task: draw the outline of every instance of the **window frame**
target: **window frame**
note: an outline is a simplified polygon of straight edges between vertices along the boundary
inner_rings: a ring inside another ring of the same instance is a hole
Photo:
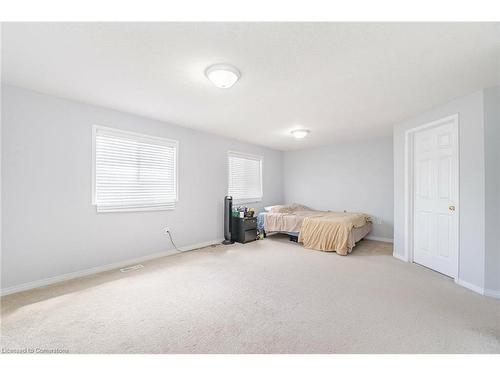
[[[233,197],[233,204],[237,204],[256,203],[262,202],[264,194],[263,187],[263,161],[264,157],[260,155],[251,154],[232,150],[228,150],[226,154],[227,172],[227,195]],[[231,156],[253,160],[260,162],[260,190],[261,196],[253,198],[235,198],[229,193],[230,181],[231,176],[229,159]]]
[[[155,211],[174,210],[179,199],[179,141],[177,140],[141,133],[99,125],[93,125],[92,128],[92,180],[92,204],[96,209],[97,213],[128,212],[140,212]],[[149,139],[172,144],[175,148],[175,180],[176,198],[173,202],[164,204],[147,206],[148,205],[140,206],[115,206],[104,209],[100,208],[96,201],[97,190],[96,181],[96,174],[97,170],[96,165],[96,140],[98,129],[122,134],[134,138],[139,138],[145,140]]]

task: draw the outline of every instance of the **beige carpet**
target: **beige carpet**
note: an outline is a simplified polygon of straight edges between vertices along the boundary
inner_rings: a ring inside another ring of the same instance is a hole
[[[393,258],[390,244],[363,240],[348,257],[303,249],[280,235],[250,244],[220,247],[180,254],[144,263],[145,268],[126,274],[114,271],[2,298],[2,349],[34,348],[68,350],[72,353],[388,353],[492,353],[500,353],[500,301],[478,295],[453,283],[450,279],[417,265],[403,263]]]

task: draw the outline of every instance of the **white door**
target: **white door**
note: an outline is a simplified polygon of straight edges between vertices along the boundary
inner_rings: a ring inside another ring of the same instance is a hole
[[[413,261],[449,276],[456,277],[458,270],[458,167],[458,120],[456,116],[442,120],[435,126],[423,129],[414,133],[413,162],[413,190],[414,194],[413,207],[414,214],[413,223]]]

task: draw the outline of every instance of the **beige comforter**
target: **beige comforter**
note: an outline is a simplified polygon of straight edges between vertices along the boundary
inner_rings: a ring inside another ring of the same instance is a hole
[[[349,236],[352,229],[364,226],[369,220],[369,216],[362,213],[319,212],[304,218],[300,230],[298,241],[303,243],[305,248],[327,251],[335,251],[341,255],[347,255],[352,248],[349,240]]]
[[[265,215],[264,224],[265,230],[268,232],[300,232],[304,218],[312,216],[322,211],[304,210],[299,210],[292,212],[285,212],[273,213]]]

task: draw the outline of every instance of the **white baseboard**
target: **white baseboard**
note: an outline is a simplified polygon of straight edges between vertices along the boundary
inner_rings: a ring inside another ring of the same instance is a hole
[[[402,255],[398,254],[394,252],[393,253],[393,257],[399,260],[404,262],[408,262],[408,260]]]
[[[485,293],[484,288],[478,286],[468,282],[458,279],[457,280],[456,278],[455,283],[466,288],[479,294],[484,295]]]
[[[498,299],[500,299],[500,291],[496,290],[486,289],[484,291],[484,295],[490,297]]]
[[[380,237],[374,236],[366,236],[365,239],[370,240],[378,241],[382,242],[393,243],[393,239],[391,238]]]
[[[169,250],[147,255],[142,257],[135,258],[82,270],[34,281],[21,284],[1,289],[0,295],[3,296],[19,292],[37,288],[77,278],[121,268],[146,261],[179,253],[172,249]],[[223,239],[217,239],[217,240],[200,243],[182,247],[179,248],[180,251],[187,251],[221,243]]]

